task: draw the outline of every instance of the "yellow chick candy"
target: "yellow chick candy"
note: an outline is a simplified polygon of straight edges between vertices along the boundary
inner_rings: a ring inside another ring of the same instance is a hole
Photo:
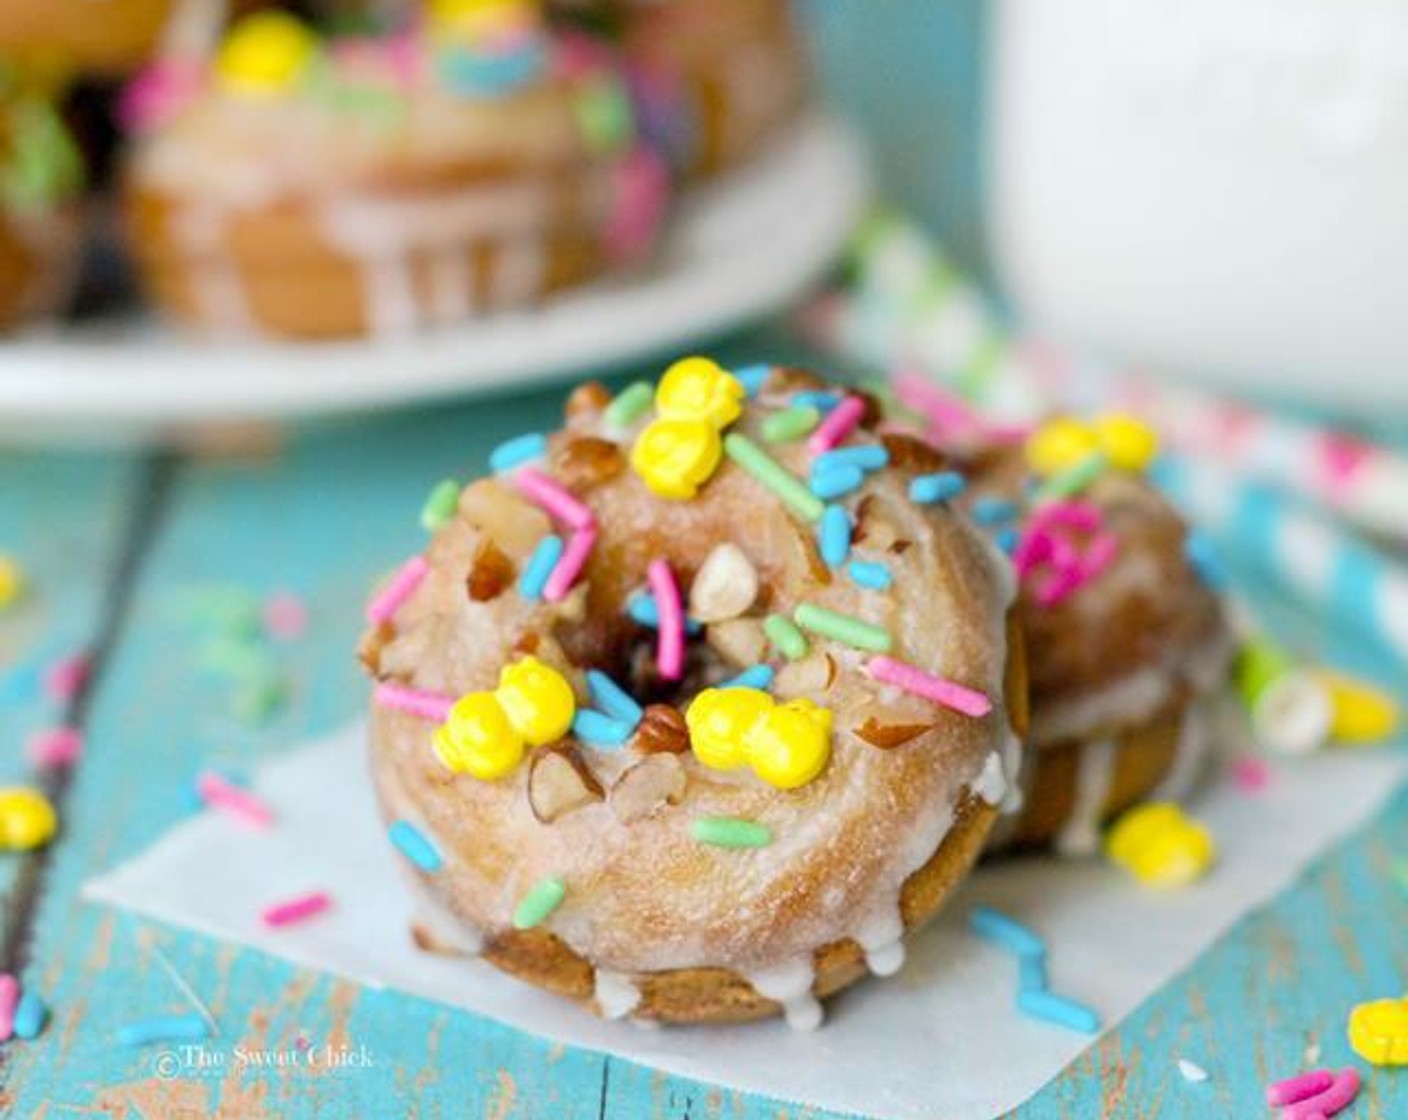
[[[40,847],[51,839],[57,828],[57,817],[51,804],[43,794],[36,790],[23,787],[0,788],[0,850],[25,851]]]
[[[481,780],[493,781],[511,774],[522,762],[525,752],[524,738],[515,730],[502,706],[491,692],[478,692],[465,695],[454,705],[446,722],[437,730],[433,739],[433,750],[446,768],[455,773],[468,773]]]
[[[1329,693],[1332,709],[1331,737],[1338,742],[1359,744],[1379,741],[1394,735],[1399,723],[1399,708],[1390,695],[1364,683],[1342,675],[1326,671],[1316,671],[1315,675]]]
[[[696,420],[656,419],[642,431],[633,448],[631,458],[632,467],[653,493],[670,500],[690,500],[718,468],[722,455],[722,441],[716,429],[707,422]]]
[[[1106,854],[1112,861],[1128,870],[1143,884],[1158,887],[1179,887],[1188,885],[1204,875],[1216,859],[1216,848],[1211,835],[1202,825],[1188,817],[1176,804],[1156,802],[1139,806],[1125,813],[1110,830],[1105,839]]]
[[[704,421],[719,431],[741,416],[747,390],[738,379],[707,358],[692,357],[675,362],[663,375],[656,392],[656,406],[659,416],[668,420]]]
[[[1099,439],[1090,427],[1071,417],[1060,417],[1047,422],[1029,437],[1024,448],[1028,465],[1038,476],[1045,477],[1055,475],[1085,459],[1101,446]]]
[[[805,699],[797,699],[774,707],[752,726],[745,738],[748,758],[755,771],[761,779],[778,788],[795,789],[812,781],[820,774],[829,759],[833,716],[831,711]]]
[[[542,746],[561,738],[570,728],[576,713],[576,699],[570,684],[563,674],[534,657],[526,656],[502,670],[495,696],[515,731],[531,746]]]
[[[1119,469],[1135,472],[1144,472],[1158,455],[1160,439],[1150,426],[1127,414],[1109,413],[1098,418],[1093,425],[1094,435],[1111,465]]]
[[[17,562],[10,556],[0,553],[0,612],[17,603],[24,591],[25,583],[22,571]]]
[[[1353,1050],[1362,1058],[1374,1065],[1408,1065],[1408,997],[1401,999],[1387,999],[1359,1004],[1352,1010],[1348,1025],[1348,1037]]]
[[[745,740],[755,725],[774,708],[775,703],[771,696],[760,690],[742,687],[724,689],[712,688],[700,692],[690,705],[685,715],[692,751],[701,764],[712,769],[729,770],[741,768],[749,763],[749,753]]]
[[[218,53],[215,69],[219,83],[225,90],[243,95],[264,96],[279,94],[291,88],[305,72],[319,49],[315,34],[298,20],[284,13],[270,11],[253,15],[239,22],[228,34]]]

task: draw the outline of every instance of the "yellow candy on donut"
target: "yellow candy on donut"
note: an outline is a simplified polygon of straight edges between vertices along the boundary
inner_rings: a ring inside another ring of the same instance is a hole
[[[576,700],[571,685],[562,673],[532,656],[526,656],[501,671],[499,685],[494,695],[514,730],[532,747],[545,745],[563,737],[570,728],[576,713]]]
[[[259,96],[279,94],[293,87],[306,71],[318,51],[318,38],[301,22],[288,14],[270,11],[253,15],[241,21],[230,31],[220,49],[215,64],[215,71],[222,88],[239,94]]]
[[[1153,461],[1159,452],[1159,440],[1155,431],[1148,425],[1132,416],[1122,413],[1109,413],[1098,418],[1093,425],[1094,434],[1109,463],[1116,468],[1136,472],[1144,472]]]
[[[713,769],[734,770],[750,764],[747,739],[755,724],[775,707],[775,702],[771,696],[760,690],[743,687],[707,689],[697,695],[685,714],[692,752],[702,765]]]
[[[1385,999],[1359,1004],[1352,1010],[1348,1024],[1348,1036],[1352,1048],[1361,1057],[1375,1066],[1408,1065],[1408,997],[1401,999]]]
[[[642,431],[633,448],[631,458],[632,467],[653,493],[663,498],[674,500],[691,500],[717,469],[722,457],[722,441],[715,427],[703,420],[656,419]]]
[[[1059,417],[1044,424],[1026,440],[1025,452],[1028,465],[1040,477],[1050,477],[1079,463],[1101,447],[1096,433],[1087,425],[1071,417]]]
[[[692,357],[675,362],[664,374],[655,393],[658,416],[670,420],[704,421],[717,430],[728,426],[741,415],[747,390],[738,379],[708,358]]]
[[[1200,824],[1185,815],[1181,808],[1172,803],[1152,802],[1129,810],[1111,828],[1105,839],[1106,854],[1112,861],[1128,870],[1143,884],[1158,887],[1179,887],[1188,885],[1204,875],[1216,859],[1215,844],[1209,832]]]
[[[0,850],[25,851],[40,847],[51,839],[57,828],[57,817],[51,804],[43,794],[36,790],[24,787],[0,788]]]
[[[811,782],[820,774],[829,759],[833,716],[831,711],[805,699],[797,699],[774,707],[753,725],[746,737],[748,759],[760,778],[777,788],[794,789]]]
[[[477,692],[465,695],[454,705],[446,722],[435,733],[432,744],[437,757],[453,773],[467,773],[480,780],[493,781],[511,774],[522,762],[525,754],[525,741],[509,721],[508,715],[493,693]]]

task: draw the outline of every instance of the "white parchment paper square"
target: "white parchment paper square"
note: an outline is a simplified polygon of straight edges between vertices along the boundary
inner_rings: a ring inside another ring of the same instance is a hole
[[[364,759],[364,727],[359,723],[261,768],[256,789],[279,813],[278,827],[255,833],[218,814],[204,813],[175,827],[147,851],[85,886],[89,897],[362,982],[391,987],[487,1016],[552,1040],[587,1047],[688,1077],[815,1106],[898,1120],[989,1120],[1019,1105],[1081,1053],[1091,1039],[1020,1016],[1013,1008],[1016,979],[1012,960],[968,933],[963,916],[976,903],[992,904],[1034,925],[1051,944],[1051,987],[1093,1005],[1111,1026],[1185,966],[1234,922],[1286,886],[1312,857],[1373,813],[1408,769],[1401,753],[1345,750],[1278,763],[1269,789],[1252,797],[1220,782],[1196,803],[1195,811],[1216,833],[1223,855],[1215,874],[1188,890],[1167,894],[1149,892],[1100,862],[1074,863],[1042,858],[1003,862],[978,872],[935,924],[913,940],[905,969],[892,980],[866,982],[829,1004],[828,1023],[818,1032],[798,1035],[779,1023],[647,1031],[624,1023],[602,1021],[506,977],[483,963],[434,957],[415,950],[406,932],[414,901],[375,812]],[[257,917],[267,903],[312,889],[327,890],[335,909],[306,924],[270,932]]]

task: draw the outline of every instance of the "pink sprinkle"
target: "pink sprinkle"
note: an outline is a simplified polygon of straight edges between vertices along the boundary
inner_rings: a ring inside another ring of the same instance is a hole
[[[1328,1070],[1318,1070],[1300,1074],[1271,1084],[1266,1088],[1266,1100],[1268,1105],[1274,1107],[1293,1104],[1324,1092],[1330,1088],[1334,1081],[1334,1074]]]
[[[86,653],[79,653],[59,660],[50,666],[45,676],[45,688],[51,698],[64,702],[72,700],[82,689],[88,678],[91,667],[91,657]]]
[[[1252,756],[1235,759],[1231,767],[1231,774],[1236,787],[1244,793],[1253,794],[1261,792],[1270,784],[1271,772],[1269,767],[1262,759]]]
[[[626,264],[641,260],[653,246],[666,210],[669,191],[668,172],[662,160],[644,148],[639,148],[623,161],[614,172],[615,197],[604,235],[606,249],[612,260]]]
[[[300,922],[325,911],[331,907],[331,898],[326,892],[318,891],[266,907],[261,914],[261,919],[266,926],[277,928]]]
[[[71,765],[81,756],[84,741],[82,731],[72,726],[58,726],[37,731],[30,739],[27,745],[27,753],[33,764],[42,769],[54,769]]]
[[[549,602],[557,602],[564,599],[581,574],[598,537],[598,530],[590,525],[572,534],[562,554],[543,587],[543,598]]]
[[[407,713],[435,723],[443,723],[448,717],[454,702],[451,698],[440,694],[417,690],[391,682],[380,682],[374,690],[374,702],[382,707]]]
[[[534,467],[524,465],[513,476],[512,481],[522,493],[549,513],[572,528],[578,530],[595,527],[595,518],[591,510],[555,481]]]
[[[822,421],[808,438],[807,449],[813,455],[819,455],[838,446],[858,425],[865,411],[865,401],[856,395],[847,395]]]
[[[679,587],[673,572],[666,560],[656,558],[647,568],[647,581],[656,603],[658,618],[657,664],[661,677],[667,680],[678,680],[683,676],[685,657],[685,619]]]
[[[270,596],[265,602],[263,613],[265,627],[269,634],[276,639],[284,641],[294,640],[302,636],[306,629],[308,621],[308,610],[299,597],[289,592],[279,592]]]
[[[913,666],[882,655],[873,657],[867,662],[866,669],[873,678],[972,717],[982,717],[992,711],[992,704],[988,697],[981,693],[946,679],[925,672]]]
[[[198,794],[207,805],[224,810],[247,825],[258,828],[268,828],[274,821],[274,813],[253,794],[212,771],[204,771],[197,777],[196,786]]]
[[[912,371],[903,371],[895,375],[892,383],[897,399],[907,407],[924,415],[930,421],[930,432],[937,441],[946,442],[957,436],[965,435],[976,436],[982,433],[984,424],[965,401],[922,375]]]
[[[1119,540],[1114,534],[1106,532],[1094,538],[1087,547],[1082,563],[1084,580],[1088,581],[1096,578],[1106,570],[1117,556],[1119,548]]]
[[[1079,567],[1071,566],[1055,570],[1037,589],[1036,598],[1038,605],[1045,607],[1055,606],[1077,591],[1085,582],[1083,571]]]
[[[406,562],[373,600],[366,610],[366,616],[371,625],[380,625],[390,621],[404,603],[414,592],[428,572],[428,563],[424,557],[417,555]]]
[[[1032,512],[1028,521],[1029,526],[1035,530],[1044,530],[1059,526],[1089,533],[1097,531],[1103,525],[1103,517],[1099,508],[1088,501],[1073,499],[1052,502],[1044,504]]]
[[[20,986],[16,977],[8,973],[0,973],[0,1041],[7,1041],[12,1037],[14,1016],[20,995]]]
[[[1346,1068],[1335,1075],[1329,1088],[1317,1095],[1289,1105],[1281,1112],[1282,1120],[1313,1120],[1334,1115],[1350,1105],[1358,1095],[1360,1084],[1359,1074],[1353,1068]]]
[[[1013,554],[1013,562],[1019,576],[1025,577],[1038,566],[1052,559],[1056,545],[1056,538],[1047,528],[1029,528],[1021,538]]]

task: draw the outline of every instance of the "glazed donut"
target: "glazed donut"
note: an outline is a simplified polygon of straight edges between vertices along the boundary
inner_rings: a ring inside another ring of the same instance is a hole
[[[129,104],[137,134],[124,179],[129,240],[150,294],[159,305],[185,321],[226,333],[268,333],[305,337],[397,333],[536,302],[547,294],[637,262],[650,251],[666,205],[668,182],[662,164],[636,143],[632,112],[614,61],[589,44],[548,37],[526,6],[511,29],[432,21],[417,31],[368,39],[322,41],[290,17],[263,14],[236,25],[210,65],[150,71],[134,85]]]
[[[511,439],[490,458],[497,473],[445,497],[428,550],[405,565],[374,600],[360,655],[375,684],[370,730],[371,766],[383,814],[426,900],[416,935],[424,947],[476,952],[501,969],[609,1015],[678,1022],[746,1020],[783,1012],[797,1026],[816,1023],[822,998],[870,971],[888,975],[903,963],[903,934],[925,922],[976,859],[1016,769],[1014,727],[1025,724],[1020,648],[1008,636],[1012,585],[1001,557],[959,511],[911,499],[917,442],[875,434],[871,403],[782,368],[756,367],[731,375],[705,359],[689,359],[613,398],[595,384],[572,394],[561,432]]]
[[[1177,799],[1189,792],[1209,754],[1214,699],[1229,675],[1235,645],[1222,604],[1189,550],[1190,526],[1143,475],[1158,446],[1151,430],[1125,416],[1107,416],[1091,424],[1060,417],[1040,427],[1023,446],[992,447],[968,463],[968,487],[960,501],[1011,550],[1020,581],[1017,611],[1028,655],[1031,719],[1023,780],[1025,809],[997,829],[995,843],[1023,847],[1051,844],[1065,854],[1091,855],[1099,846],[1100,825],[1150,795]]]

